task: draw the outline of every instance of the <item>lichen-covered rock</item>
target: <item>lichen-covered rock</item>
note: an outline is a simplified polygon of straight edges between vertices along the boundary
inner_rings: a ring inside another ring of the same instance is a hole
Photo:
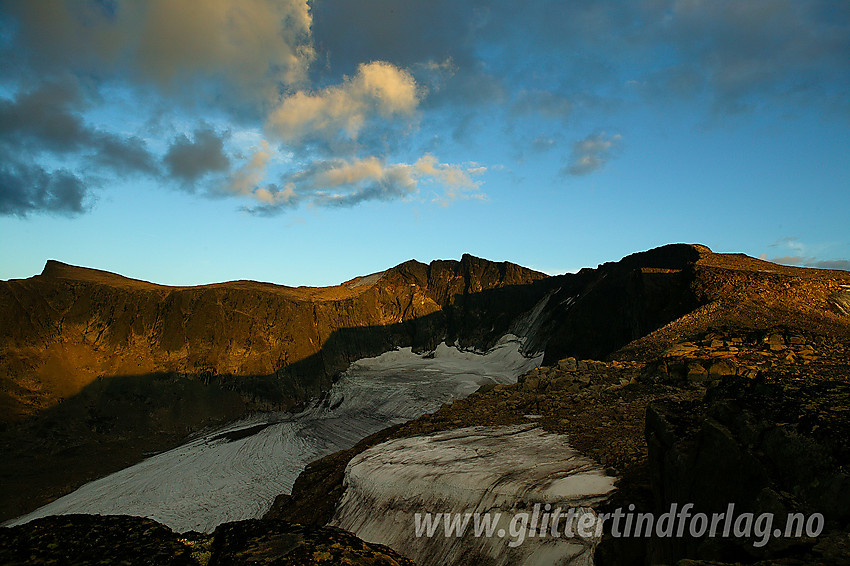
[[[67,566],[127,564],[143,566],[192,566],[197,564],[192,555],[191,548],[181,542],[179,536],[166,527],[150,519],[126,516],[67,515],[43,518],[21,526],[9,528],[0,528],[0,564],[7,566],[19,566],[60,565]]]
[[[211,536],[197,533],[176,534],[165,526],[146,518],[111,515],[66,515],[43,518],[14,528],[0,528],[0,564],[7,566],[89,566],[131,565],[136,566],[216,566],[257,565],[296,566],[316,565],[413,566],[413,562],[384,546],[364,542],[352,534],[334,527],[305,527],[278,520],[252,520],[223,524]]]
[[[249,520],[222,525],[215,532],[209,566],[226,566],[247,564],[256,565],[295,566],[310,565],[413,566],[413,562],[383,545],[367,543],[347,531],[333,527],[306,527],[278,520]]]

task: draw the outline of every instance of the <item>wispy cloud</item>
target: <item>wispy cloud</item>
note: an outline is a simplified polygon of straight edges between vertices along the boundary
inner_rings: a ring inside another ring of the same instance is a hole
[[[802,242],[798,237],[786,236],[775,241],[768,247],[776,249],[787,250],[789,255],[774,257],[769,257],[767,253],[761,254],[760,258],[776,263],[786,265],[809,267],[824,269],[831,269],[850,270],[850,260],[844,259],[822,259],[823,254],[829,246],[823,245],[810,246]]]
[[[278,83],[293,85],[305,81],[308,68],[315,55],[311,40],[312,18],[307,0],[208,0],[201,9],[194,0],[166,0],[98,2],[77,2],[9,0],[2,7],[16,21],[15,49],[8,61],[42,76],[61,75],[71,70],[106,79],[120,77],[129,82],[148,84],[169,95],[183,90],[195,99],[204,91],[197,89],[197,81],[218,80],[220,89],[229,86],[245,100],[268,100],[276,95]]]
[[[782,256],[769,259],[774,263],[786,265],[809,267],[823,269],[833,269],[850,271],[850,260],[842,259],[824,260],[814,257],[792,256]]]
[[[404,198],[426,181],[441,186],[446,196],[459,193],[449,172],[456,165],[436,164],[432,173],[401,174],[429,162],[422,144],[412,143],[419,129],[445,127],[438,144],[426,150],[441,156],[472,141],[501,119],[522,148],[542,154],[567,134],[552,129],[584,123],[623,105],[662,107],[672,99],[696,102],[695,113],[722,117],[760,108],[809,108],[811,101],[850,116],[850,11],[845,4],[805,0],[600,2],[541,1],[529,4],[442,0],[419,2],[322,0],[208,0],[200,10],[195,0],[78,2],[7,0],[0,15],[0,110],[0,132],[7,210],[26,215],[67,202],[69,211],[83,211],[105,178],[141,174],[178,188],[194,187],[198,195],[286,195],[288,183],[334,164],[382,163],[382,174],[351,183],[339,198],[287,197],[287,202],[358,202],[372,198]],[[601,132],[576,141],[562,173],[579,177],[603,169],[622,145],[621,135]],[[139,123],[166,109],[165,126],[155,133],[136,125],[88,119],[108,103],[113,89],[125,89],[136,104]],[[268,145],[245,156],[225,133],[245,127],[262,131]],[[51,199],[53,174],[78,180],[82,199]],[[274,156],[287,152],[301,164],[284,167]]]
[[[249,193],[258,203],[247,208],[250,212],[267,215],[273,214],[303,203],[312,206],[348,207],[367,201],[389,200],[411,196],[417,193],[423,184],[438,184],[446,189],[443,199],[461,198],[465,196],[478,196],[479,183],[472,178],[484,171],[481,167],[472,165],[457,165],[442,163],[432,156],[425,155],[414,163],[388,163],[374,156],[354,160],[335,159],[311,162],[306,168],[284,176],[279,183],[256,187]]]
[[[24,217],[31,212],[46,212],[72,216],[85,212],[93,198],[85,183],[72,172],[65,169],[48,171],[38,166],[19,163],[4,163],[0,168],[0,214]]]
[[[93,202],[92,189],[98,186],[106,173],[125,176],[134,174],[157,175],[159,168],[155,157],[141,138],[113,133],[88,124],[82,114],[90,105],[75,79],[67,79],[61,82],[45,83],[34,89],[17,91],[12,98],[0,98],[0,147],[2,178],[0,185],[0,213],[23,216],[40,211],[78,215],[87,209],[83,202]],[[78,164],[75,170],[63,162],[72,161]],[[87,171],[93,167],[99,171],[96,175]]]
[[[586,175],[603,168],[612,157],[615,151],[620,145],[622,138],[620,134],[607,135],[605,131],[587,136],[587,137],[574,143],[569,163],[563,172],[575,176]]]

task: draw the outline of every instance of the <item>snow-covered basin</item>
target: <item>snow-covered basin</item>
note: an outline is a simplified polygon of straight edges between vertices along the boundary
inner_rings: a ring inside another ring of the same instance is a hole
[[[514,382],[518,376],[539,365],[543,356],[527,358],[520,353],[521,339],[507,334],[494,348],[484,354],[464,351],[441,343],[432,356],[420,356],[407,347],[353,363],[322,400],[315,402],[301,413],[266,413],[238,421],[125,469],[82,486],[75,491],[5,525],[21,524],[43,516],[72,513],[133,515],[152,518],[181,533],[190,530],[210,532],[220,523],[263,516],[279,493],[290,493],[293,483],[306,464],[328,454],[351,447],[361,439],[384,428],[436,410],[443,403],[469,395],[483,384]]]
[[[345,490],[331,524],[349,530],[368,542],[385,544],[421,564],[521,565],[593,564],[593,551],[600,538],[595,528],[586,526],[597,522],[593,506],[607,499],[614,487],[614,478],[607,475],[599,464],[574,452],[565,435],[548,433],[531,425],[492,427],[470,427],[415,437],[391,440],[375,446],[354,457],[345,469]],[[476,531],[474,513],[483,521],[488,514],[492,532]],[[464,516],[468,522],[464,535],[458,537],[457,526]],[[454,523],[454,528],[446,525],[447,516]],[[429,535],[427,525],[437,523]],[[579,516],[588,520],[582,527]],[[553,519],[557,511],[562,518]]]

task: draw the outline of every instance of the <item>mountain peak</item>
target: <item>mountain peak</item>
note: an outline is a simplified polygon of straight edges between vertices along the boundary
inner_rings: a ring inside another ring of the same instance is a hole
[[[158,287],[158,285],[148,282],[127,277],[107,271],[91,268],[72,265],[53,259],[48,259],[41,274],[42,277],[55,278],[98,283],[102,284],[137,287]]]

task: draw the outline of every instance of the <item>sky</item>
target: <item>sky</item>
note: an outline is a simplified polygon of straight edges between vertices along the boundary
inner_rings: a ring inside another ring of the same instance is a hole
[[[248,278],[288,285],[332,285],[410,260],[458,259],[465,253],[557,274],[593,266],[666,243],[689,242],[793,265],[850,269],[850,6],[845,0],[578,0],[574,1],[386,0],[67,0],[0,0],[0,280],[38,275],[49,258],[164,284],[189,285]]]

